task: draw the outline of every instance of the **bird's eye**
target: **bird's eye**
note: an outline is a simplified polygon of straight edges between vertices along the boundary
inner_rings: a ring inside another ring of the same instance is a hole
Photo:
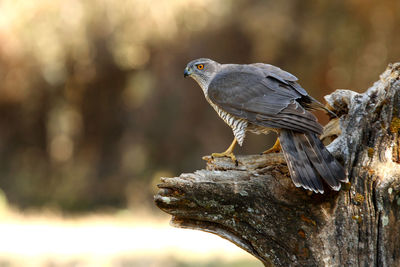
[[[197,69],[201,70],[205,67],[204,66],[203,64],[199,64],[195,66],[197,67]]]

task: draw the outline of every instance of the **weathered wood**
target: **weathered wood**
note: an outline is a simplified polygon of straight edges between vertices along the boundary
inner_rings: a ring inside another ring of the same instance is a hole
[[[389,66],[376,83],[364,93],[360,94],[347,90],[338,90],[325,98],[341,120],[331,121],[323,136],[325,140],[335,139],[327,148],[345,165],[351,183],[344,185],[340,192],[329,191],[322,195],[312,193],[294,186],[289,177],[285,161],[282,154],[236,156],[239,163],[237,167],[227,158],[213,159],[207,156],[207,169],[181,175],[174,178],[162,178],[159,191],[155,198],[156,205],[164,211],[172,215],[172,224],[177,227],[196,229],[214,233],[233,242],[259,259],[267,266],[400,266],[400,113],[400,63]]]

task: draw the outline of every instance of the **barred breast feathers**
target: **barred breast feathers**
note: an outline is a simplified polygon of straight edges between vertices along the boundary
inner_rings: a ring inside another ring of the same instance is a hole
[[[246,120],[236,117],[223,110],[213,103],[208,96],[208,83],[202,81],[202,82],[198,81],[198,82],[204,93],[205,97],[207,101],[214,109],[217,113],[223,120],[223,121],[231,127],[234,135],[238,142],[241,147],[243,143],[245,138],[246,132],[246,130],[248,123]]]
[[[206,97],[208,101],[215,110],[219,116],[223,119],[223,121],[231,127],[234,135],[238,142],[240,146],[242,145],[245,138],[246,132],[246,130],[248,123],[246,120],[239,118],[236,117],[223,110],[216,105],[214,104]]]

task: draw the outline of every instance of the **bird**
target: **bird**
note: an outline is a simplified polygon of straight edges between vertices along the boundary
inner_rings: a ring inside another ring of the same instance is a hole
[[[184,70],[184,77],[192,77],[201,88],[207,101],[214,109],[222,120],[232,128],[234,138],[227,150],[221,153],[212,153],[211,157],[229,157],[237,163],[236,157],[233,152],[236,144],[242,145],[247,132],[258,134],[267,134],[272,131],[277,133],[278,137],[275,145],[263,153],[270,153],[282,150],[287,164],[290,176],[295,186],[318,193],[324,194],[323,180],[332,190],[339,191],[341,187],[341,182],[348,182],[344,168],[330,153],[318,137],[322,134],[323,128],[316,118],[310,111],[321,109],[333,113],[324,107],[324,105],[312,97],[299,85],[297,77],[275,66],[263,63],[243,64],[222,64],[207,58],[201,58],[190,61]]]

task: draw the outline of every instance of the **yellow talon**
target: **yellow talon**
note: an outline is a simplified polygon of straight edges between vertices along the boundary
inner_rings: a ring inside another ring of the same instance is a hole
[[[236,163],[236,158],[234,154],[233,153],[233,152],[228,153],[224,152],[220,153],[212,153],[211,156],[216,158],[217,157],[230,157],[234,163],[235,161]]]
[[[233,162],[237,163],[236,157],[235,156],[233,152],[234,149],[237,143],[237,141],[235,137],[232,143],[226,151],[221,153],[212,153],[211,156],[214,157],[227,157],[231,158]]]
[[[262,154],[276,153],[280,152],[281,147],[280,144],[279,138],[278,137],[274,145],[269,149],[261,153],[264,153]]]

